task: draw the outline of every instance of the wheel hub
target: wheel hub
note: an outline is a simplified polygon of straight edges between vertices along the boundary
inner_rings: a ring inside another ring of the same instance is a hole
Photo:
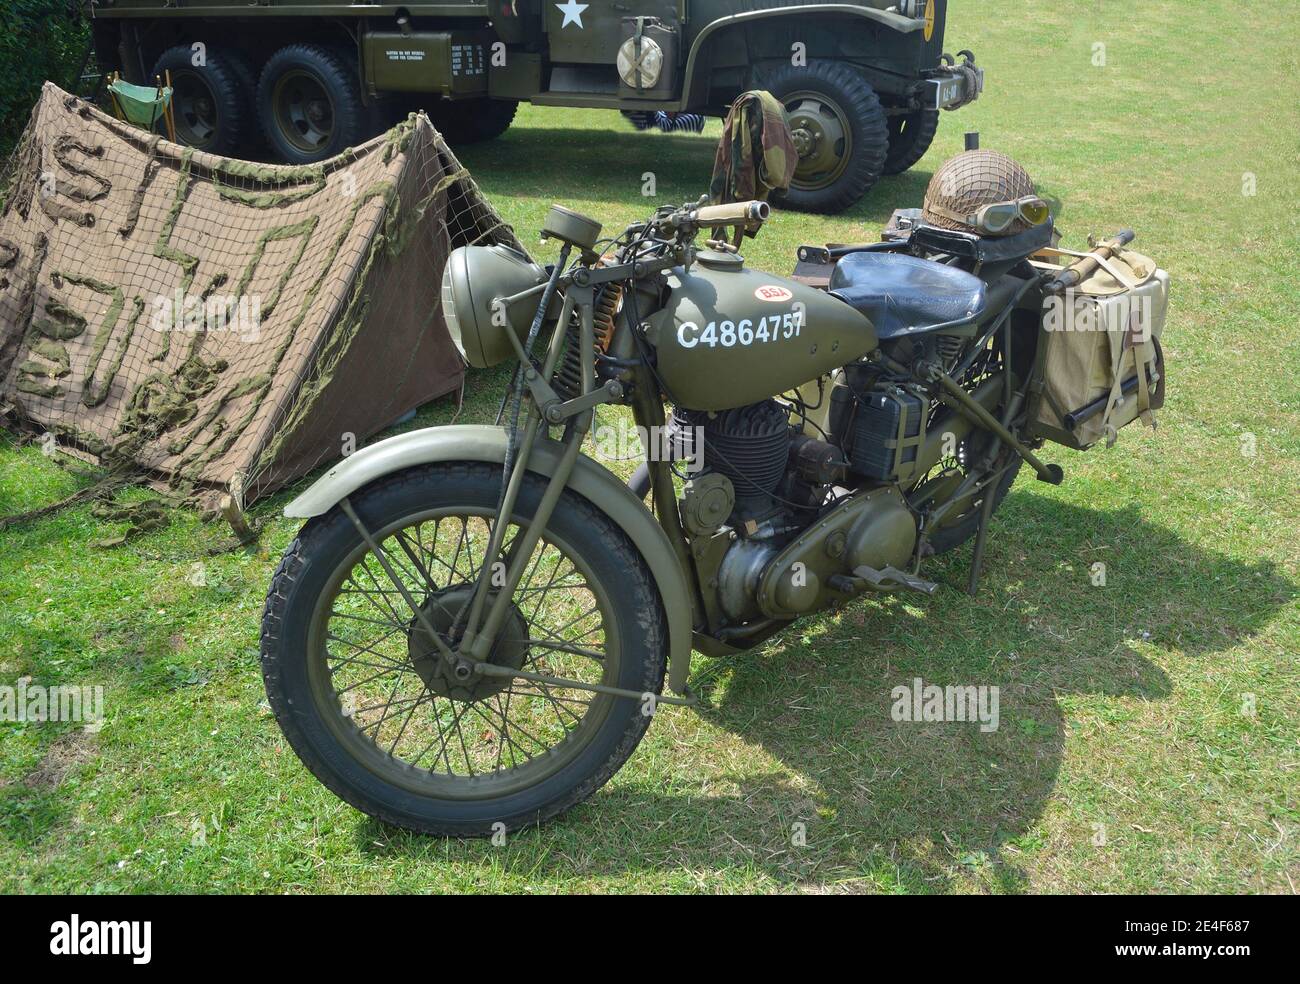
[[[327,93],[317,79],[305,71],[289,71],[277,82],[273,97],[276,125],[282,135],[300,151],[314,153],[330,140],[333,130],[333,109]]]
[[[408,629],[408,654],[417,673],[429,689],[437,695],[464,702],[480,701],[509,687],[514,678],[483,675],[474,671],[469,663],[462,661],[452,664],[443,657],[420,618],[413,618]],[[463,618],[457,619],[472,599],[475,585],[466,583],[449,586],[431,594],[421,607],[421,612],[443,641],[455,649],[463,632]],[[517,605],[512,602],[508,607],[502,626],[485,662],[512,669],[521,669],[528,654],[528,624]],[[496,595],[490,595],[488,601],[489,606]]]
[[[852,139],[848,120],[836,104],[817,93],[809,92],[798,92],[784,98],[784,104],[787,111],[794,144],[799,156],[795,177],[795,186],[813,188],[829,185],[842,174],[852,150]]]
[[[798,154],[801,159],[810,155],[813,151],[816,140],[816,136],[807,129],[803,127],[792,129],[792,136],[794,145]]]

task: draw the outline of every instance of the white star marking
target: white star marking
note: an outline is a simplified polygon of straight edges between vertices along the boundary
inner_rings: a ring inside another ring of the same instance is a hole
[[[587,10],[589,5],[578,3],[574,0],[566,0],[565,4],[554,4],[563,14],[561,29],[575,23],[580,30],[584,28],[581,17],[583,11]]]

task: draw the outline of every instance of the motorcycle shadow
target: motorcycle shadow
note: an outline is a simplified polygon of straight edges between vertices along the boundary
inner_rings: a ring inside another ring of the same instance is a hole
[[[772,784],[750,783],[718,810],[743,816],[740,806],[774,794],[788,828],[805,821],[809,846],[829,842],[829,851],[783,845],[769,872],[773,877],[800,881],[855,878],[909,891],[942,891],[960,879],[994,890],[1015,891],[1027,886],[1015,855],[1038,846],[1033,829],[1054,794],[1066,740],[1072,729],[1105,730],[1116,745],[1132,742],[1125,722],[1144,716],[1138,703],[1173,699],[1170,679],[1154,660],[1201,661],[1262,630],[1297,590],[1268,563],[1247,563],[1191,545],[1172,530],[1146,521],[1136,506],[1101,512],[1022,492],[1010,496],[992,530],[982,586],[975,600],[964,594],[971,547],[966,546],[930,569],[946,587],[929,601],[858,602],[811,628],[789,630],[759,653],[728,659],[721,674],[726,688],[703,716],[764,750],[807,781],[803,806]],[[997,729],[985,731],[979,723],[900,720],[894,688],[905,687],[908,703],[919,678],[926,685],[999,688]],[[1103,810],[1076,807],[1080,843],[1095,842],[1108,820]],[[1070,708],[1086,709],[1087,725],[1070,720]]]

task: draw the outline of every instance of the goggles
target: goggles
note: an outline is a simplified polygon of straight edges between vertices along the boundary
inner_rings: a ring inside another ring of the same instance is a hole
[[[1001,233],[1019,218],[1031,226],[1043,225],[1050,217],[1050,206],[1039,196],[1027,196],[1018,200],[984,205],[972,214],[960,214],[936,204],[929,204],[929,209],[940,216],[989,233]]]

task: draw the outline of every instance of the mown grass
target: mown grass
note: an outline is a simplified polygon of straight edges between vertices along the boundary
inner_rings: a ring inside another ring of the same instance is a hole
[[[1296,23],[1271,9],[1218,0],[1200,4],[954,3],[949,45],[974,47],[989,72],[986,98],[944,122],[937,145],[912,173],[888,180],[847,216],[781,215],[747,250],[748,262],[785,273],[798,243],[873,238],[894,207],[918,203],[930,174],[970,130],[1024,162],[1061,205],[1068,245],[1130,225],[1173,277],[1175,293],[1166,336],[1171,394],[1155,436],[1131,429],[1113,451],[1051,452],[1068,476],[1058,489],[1022,477],[998,515],[979,598],[963,595],[968,548],[929,569],[946,587],[932,600],[891,599],[809,619],[753,653],[725,660],[695,659],[708,708],[660,713],[639,752],[606,789],[564,818],[501,845],[412,837],[372,822],[335,799],[296,762],[268,714],[256,662],[259,609],[271,571],[295,524],[277,516],[288,491],[260,505],[266,551],[208,554],[227,534],[188,515],[115,551],[88,546],[116,530],[80,507],[1,535],[0,682],[104,684],[109,718],[98,734],[0,722],[0,887],[7,891],[1050,892],[1294,892],[1300,879],[1297,685],[1300,408],[1298,307]],[[654,172],[659,202],[694,198],[707,184],[717,123],[701,137],[633,133],[614,114],[525,109],[505,138],[462,155],[489,196],[531,245],[547,205],[556,200],[601,217],[609,230],[648,212],[642,175]],[[889,689],[919,675],[927,682],[999,685],[1002,727],[989,735],[967,724],[894,724]],[[34,507],[74,488],[76,480],[27,447],[0,449],[0,513]],[[499,371],[471,376],[463,420],[489,419],[504,377]],[[424,410],[420,424],[451,419],[446,401]],[[1089,566],[1106,562],[1107,586],[1090,584]],[[795,823],[807,825],[807,847],[790,843]],[[1106,67],[1093,66],[1094,42],[1106,44]],[[1255,175],[1257,194],[1242,195],[1245,174]]]

